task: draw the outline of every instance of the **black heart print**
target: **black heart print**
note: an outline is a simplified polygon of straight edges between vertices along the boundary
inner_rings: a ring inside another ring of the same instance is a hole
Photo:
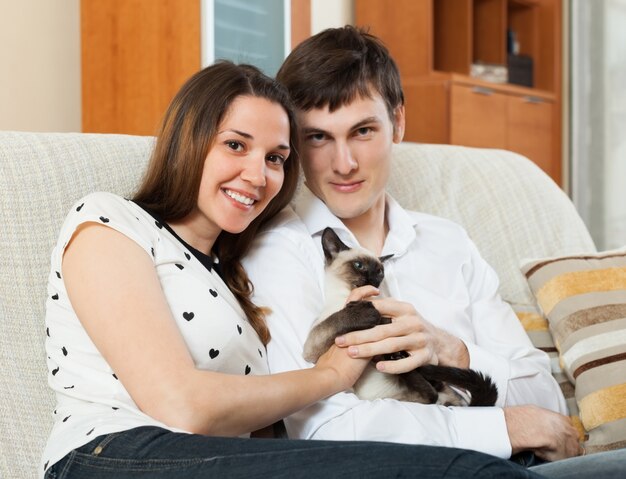
[[[113,378],[117,380],[118,380],[118,378],[115,373],[112,373]]]
[[[263,356],[262,352],[259,348],[258,350],[259,354],[262,359]]]
[[[241,335],[242,333],[242,329],[240,325],[237,325],[237,329],[239,334]]]
[[[100,216],[100,220],[104,223],[108,223],[110,221],[109,218],[103,217],[105,216]]]
[[[66,348],[64,347],[62,347],[62,352],[64,356],[67,356],[68,354],[68,352]]]
[[[245,375],[248,375],[251,371],[251,369],[249,365],[246,365],[245,371]]]
[[[190,321],[194,318],[195,314],[192,312],[183,312],[183,317],[186,321]]]
[[[56,275],[58,279],[61,279],[61,276],[59,272],[57,271],[56,270]]]
[[[218,295],[218,294],[215,290],[211,289],[209,289],[210,293],[213,297],[217,297]]]
[[[181,270],[185,269],[183,268],[185,267],[181,264],[176,263],[175,265]]]
[[[78,212],[83,208],[84,204],[83,202],[82,204],[77,207],[76,210]]]
[[[211,359],[215,359],[219,354],[219,350],[218,350],[211,348],[209,352],[209,355]]]
[[[95,428],[93,428],[85,434],[87,435],[85,436],[88,436],[93,433],[93,432]]]
[[[189,259],[190,261],[191,257],[187,252],[184,252],[184,254],[188,261]]]
[[[51,296],[51,299],[56,300],[57,300],[59,299],[59,295],[57,294],[53,294],[55,295]]]
[[[49,327],[47,327],[46,330],[46,334],[49,338],[50,336]]]
[[[155,225],[160,229],[164,228],[163,227],[163,226],[160,222],[155,220]]]
[[[54,376],[58,373],[59,369],[59,367],[56,368],[51,371],[51,374]]]
[[[151,253],[154,258],[155,254],[154,248],[151,248]]]
[[[71,416],[72,415],[69,415],[63,419],[62,422],[66,422]]]

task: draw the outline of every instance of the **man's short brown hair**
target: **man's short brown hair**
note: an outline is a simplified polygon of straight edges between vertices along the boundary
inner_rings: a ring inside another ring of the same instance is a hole
[[[344,27],[327,29],[307,39],[298,45],[285,60],[277,74],[277,80],[287,87],[293,102],[298,109],[306,111],[327,106],[331,112],[350,103],[358,96],[369,98],[375,93],[379,93],[385,102],[389,115],[393,119],[394,110],[399,106],[405,104],[398,67],[381,40],[361,28],[346,26]]]

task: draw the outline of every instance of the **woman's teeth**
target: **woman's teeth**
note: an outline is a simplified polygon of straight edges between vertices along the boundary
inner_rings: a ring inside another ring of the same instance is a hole
[[[230,197],[236,201],[240,203],[248,206],[253,204],[255,201],[254,199],[244,196],[236,192],[229,190],[224,190],[225,193]]]

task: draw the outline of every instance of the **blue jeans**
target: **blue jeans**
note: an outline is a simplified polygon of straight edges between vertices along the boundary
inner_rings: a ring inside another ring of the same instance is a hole
[[[141,427],[118,433],[101,436],[84,446],[73,451],[46,471],[46,479],[101,478],[131,479],[237,478],[318,478],[329,479],[334,477],[362,479],[373,478],[414,477],[422,479],[441,478],[526,478],[541,477],[531,471],[511,462],[476,452],[443,447],[402,445],[398,444],[354,441],[313,441],[281,439],[250,439],[211,437],[193,434],[176,433],[155,427]]]
[[[531,470],[551,479],[585,479],[589,478],[598,479],[612,479],[626,477],[626,449],[618,449],[618,450],[596,453],[589,455],[576,457],[531,467]]]

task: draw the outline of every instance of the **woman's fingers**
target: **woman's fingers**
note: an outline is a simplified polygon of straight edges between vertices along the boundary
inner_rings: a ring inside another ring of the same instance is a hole
[[[367,285],[365,286],[359,287],[352,290],[351,291],[346,301],[346,303],[353,301],[357,301],[369,299],[380,294],[379,289],[374,287],[375,286]]]

